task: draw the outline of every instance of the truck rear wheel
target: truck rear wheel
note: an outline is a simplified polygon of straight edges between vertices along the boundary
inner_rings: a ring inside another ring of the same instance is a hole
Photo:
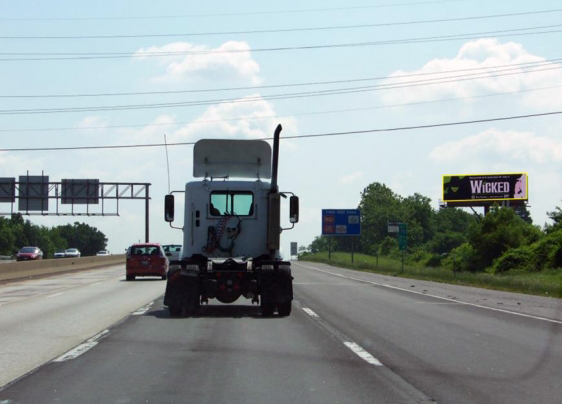
[[[177,306],[169,306],[168,308],[171,316],[173,317],[177,317],[181,315],[181,308]]]
[[[290,315],[291,313],[292,305],[292,301],[288,300],[290,301],[286,301],[277,305],[278,311],[279,316],[285,317]]]
[[[262,297],[261,306],[261,312],[262,316],[268,317],[273,316],[275,308],[275,304],[271,302],[264,301]]]

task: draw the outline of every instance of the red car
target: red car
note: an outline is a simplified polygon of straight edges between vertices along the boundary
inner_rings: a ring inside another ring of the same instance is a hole
[[[141,243],[139,244],[134,244],[127,250],[126,259],[126,280],[130,281],[134,280],[136,276],[159,276],[162,280],[166,280],[168,271],[169,262],[160,244],[156,243]]]
[[[43,257],[43,252],[37,247],[25,246],[27,247],[24,247],[17,253],[16,258],[17,261],[31,260],[35,260],[42,259]]]

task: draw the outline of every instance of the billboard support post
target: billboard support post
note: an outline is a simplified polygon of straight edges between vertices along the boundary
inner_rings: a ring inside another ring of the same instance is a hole
[[[351,262],[354,263],[354,242],[353,244],[354,237],[351,237]]]
[[[328,238],[328,250],[329,254],[328,258],[330,262],[331,258],[331,238],[332,237]]]

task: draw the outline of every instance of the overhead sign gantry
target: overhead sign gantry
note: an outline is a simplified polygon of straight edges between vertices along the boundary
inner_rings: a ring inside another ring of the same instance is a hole
[[[59,182],[50,182],[48,175],[32,176],[28,174],[20,177],[17,182],[15,177],[9,178],[0,178],[0,203],[10,203],[10,212],[0,212],[0,215],[10,216],[17,212],[23,215],[58,216],[119,216],[119,210],[120,202],[124,200],[145,200],[145,241],[149,242],[149,217],[150,183],[143,183],[101,182],[97,179],[64,179]],[[13,205],[18,201],[17,207]]]

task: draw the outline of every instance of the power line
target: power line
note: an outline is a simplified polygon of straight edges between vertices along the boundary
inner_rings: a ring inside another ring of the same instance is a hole
[[[457,17],[442,19],[420,20],[397,22],[365,24],[330,26],[275,29],[257,30],[230,31],[208,32],[176,33],[154,34],[123,34],[101,35],[73,35],[51,36],[0,36],[0,39],[7,40],[69,40],[92,39],[116,39],[139,38],[158,38],[181,37],[204,36],[241,35],[246,35],[272,33],[304,32],[313,31],[340,30],[381,27],[411,25],[466,21],[499,18],[533,15],[562,12],[562,8],[545,10],[514,13],[510,13],[486,15],[467,17]]]
[[[466,125],[512,120],[532,118],[562,114],[562,111],[556,111],[542,113],[502,117],[474,120],[439,123],[434,124],[410,126],[387,128],[337,132],[314,134],[286,136],[282,139],[296,139],[354,135],[361,134],[387,132],[404,131],[442,127]],[[156,143],[152,144],[137,144],[125,145],[103,146],[86,146],[64,147],[32,148],[8,148],[0,149],[0,152],[42,151],[64,151],[113,149],[136,148],[167,147],[165,143]],[[194,145],[196,142],[177,142],[173,143],[168,143],[167,146],[177,146]],[[272,137],[257,139],[260,140],[272,140]]]
[[[202,106],[220,103],[238,103],[259,102],[273,100],[289,99],[322,96],[338,95],[383,90],[439,84],[480,79],[489,77],[489,72],[481,72],[442,78],[435,78],[423,80],[385,84],[370,86],[366,86],[293,93],[276,94],[263,96],[260,95],[234,99],[212,99],[196,101],[189,101],[165,103],[137,104],[102,106],[88,107],[25,109],[0,110],[0,115],[50,114],[57,113],[91,112],[98,111],[106,111],[129,110],[150,109],[184,107]],[[494,77],[500,77],[512,75],[526,74],[544,71],[561,69],[562,65],[554,65],[554,67],[524,71],[508,72],[515,68],[505,69],[502,72],[497,70],[492,72]]]
[[[113,59],[135,57],[139,58],[154,57],[189,56],[216,54],[287,51],[321,49],[377,46],[440,42],[459,40],[479,39],[483,36],[493,35],[495,37],[539,35],[562,32],[559,28],[533,32],[521,32],[532,30],[561,27],[562,23],[553,25],[539,26],[506,30],[500,30],[462,34],[458,34],[390,40],[335,44],[279,47],[247,49],[223,49],[192,51],[173,51],[142,53],[118,52],[6,52],[0,53],[0,61],[35,61],[68,60]],[[26,56],[15,58],[9,58],[5,56]]]
[[[102,93],[62,94],[9,95],[0,95],[0,99],[5,98],[65,98],[127,96],[146,95],[158,95],[181,94],[195,93],[218,92],[249,90],[257,90],[277,88],[323,85],[353,83],[353,82],[376,81],[403,78],[438,75],[469,71],[486,70],[493,74],[494,69],[500,69],[506,67],[534,67],[538,65],[546,65],[561,62],[562,58],[544,60],[532,62],[516,63],[461,69],[447,70],[436,72],[430,72],[406,74],[391,76],[385,76],[362,78],[312,82],[307,82],[280,84],[252,86],[202,89],[136,92]]]
[[[500,92],[464,97],[456,97],[433,100],[405,103],[381,105],[366,107],[330,110],[311,112],[297,113],[286,115],[267,115],[256,117],[243,117],[219,119],[188,121],[182,121],[170,123],[153,123],[145,124],[123,125],[92,126],[86,127],[69,127],[47,128],[25,129],[0,129],[0,132],[11,132],[15,133],[24,132],[36,132],[82,130],[115,129],[146,127],[166,127],[184,125],[206,124],[206,123],[229,122],[247,120],[256,120],[302,116],[330,114],[336,113],[366,111],[370,110],[391,108],[413,106],[463,100],[485,98],[499,96],[519,94],[537,91],[549,90],[557,88],[562,88],[562,85],[556,86],[541,87],[508,92]]]
[[[471,1],[470,0],[435,0],[431,1],[410,2],[396,3],[391,3],[374,5],[319,8],[297,9],[266,11],[219,13],[183,14],[153,16],[111,17],[69,17],[39,18],[0,18],[0,21],[72,21],[105,20],[134,20],[157,19],[199,18],[204,17],[228,17],[239,16],[262,15],[283,14],[338,11],[352,10],[356,11],[368,9],[386,8],[434,4]]]

